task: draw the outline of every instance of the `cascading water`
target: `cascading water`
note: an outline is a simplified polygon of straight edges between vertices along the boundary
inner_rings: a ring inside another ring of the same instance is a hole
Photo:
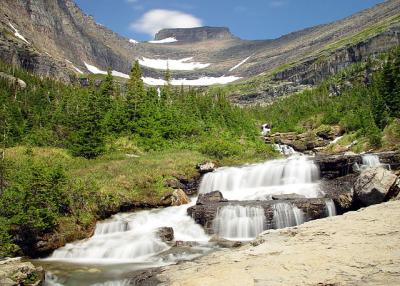
[[[186,213],[187,209],[190,205],[166,208],[161,210],[143,211],[135,213],[116,215],[111,219],[97,224],[93,237],[86,240],[66,245],[66,246],[55,251],[49,259],[56,260],[66,260],[74,262],[116,263],[127,262],[161,262],[155,255],[170,248],[167,244],[163,242],[156,236],[155,231],[161,227],[172,227],[174,231],[175,240],[190,241],[200,241],[207,242],[208,238],[201,226],[197,225]]]
[[[269,161],[261,164],[250,165],[242,167],[237,167],[221,168],[211,173],[206,174],[201,182],[199,192],[202,193],[207,193],[218,190],[223,193],[224,197],[230,200],[249,200],[270,199],[271,195],[276,194],[289,194],[293,193],[301,195],[308,198],[318,197],[320,194],[317,185],[319,174],[318,168],[313,161],[304,156],[285,159]]]
[[[304,215],[303,211],[296,207],[288,203],[278,203],[273,206],[274,211],[273,218],[274,229],[275,227],[276,229],[288,227],[299,225],[303,223],[304,223]]]
[[[264,209],[260,207],[246,206],[240,206],[237,205],[233,206],[225,206],[219,209],[218,209],[216,217],[213,222],[214,233],[220,237],[227,239],[234,240],[249,240],[253,239],[264,230],[265,218]]]
[[[331,199],[327,199],[325,200],[326,208],[326,212],[329,217],[334,216],[336,216],[337,212],[336,214],[336,207],[333,200]]]
[[[277,151],[286,156],[290,156],[293,155],[298,154],[291,146],[280,144],[274,144],[274,147]]]
[[[365,154],[363,155],[362,156],[362,164],[367,167],[377,167],[381,165],[380,160],[378,156],[373,154]]]

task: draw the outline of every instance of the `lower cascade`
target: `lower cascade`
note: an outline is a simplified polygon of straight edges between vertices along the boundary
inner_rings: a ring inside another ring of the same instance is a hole
[[[336,208],[334,203],[332,199],[328,199],[325,201],[326,205],[326,211],[328,216],[330,217],[332,216],[336,216]]]
[[[217,210],[217,215],[213,222],[214,232],[218,236],[226,239],[235,240],[248,240],[253,239],[264,230],[265,221],[265,217],[263,208],[259,207],[245,206],[225,206]]]
[[[288,203],[278,203],[274,205],[274,207],[273,222],[276,229],[294,226],[300,225],[300,224],[304,223],[304,216],[303,211],[296,207]]]

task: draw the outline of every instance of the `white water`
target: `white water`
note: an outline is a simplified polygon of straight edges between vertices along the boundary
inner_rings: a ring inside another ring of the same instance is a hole
[[[171,248],[167,244],[163,242],[156,236],[155,231],[161,227],[173,227],[175,240],[206,242],[210,239],[205,233],[201,226],[195,223],[193,219],[187,215],[187,208],[195,203],[191,204],[177,207],[171,207],[163,209],[116,215],[109,220],[97,224],[93,237],[79,242],[68,244],[66,246],[55,251],[49,260],[55,260],[68,261],[76,263],[113,263],[142,262],[160,264],[171,262],[169,261],[163,261],[156,255]],[[175,259],[174,257],[170,257],[172,263]]]
[[[336,216],[337,212],[336,214],[336,208],[334,203],[332,199],[328,199],[325,201],[326,205],[326,211],[328,216],[330,217],[332,216]]]
[[[293,155],[298,154],[291,146],[280,144],[274,144],[274,147],[277,151],[286,156],[290,156]]]
[[[367,167],[377,167],[381,165],[380,160],[378,156],[373,154],[365,154],[363,155],[362,156],[362,164]]]
[[[318,167],[310,160],[304,156],[300,157],[294,157],[286,159],[269,161],[261,164],[250,165],[242,167],[219,168],[215,172],[209,173],[204,176],[200,185],[199,192],[204,194],[214,191],[221,191],[226,199],[231,200],[260,200],[270,199],[271,195],[278,194],[297,194],[302,195],[308,198],[313,198],[321,196],[317,185],[319,177]]]
[[[219,209],[218,209],[216,217],[213,222],[214,233],[218,236],[226,239],[243,241],[253,239],[264,230],[265,220],[264,210],[262,207],[244,206],[225,206]]]
[[[305,220],[303,211],[296,207],[288,203],[278,203],[273,206],[274,211],[273,220],[274,226],[276,229],[288,227],[295,226],[302,224]]]

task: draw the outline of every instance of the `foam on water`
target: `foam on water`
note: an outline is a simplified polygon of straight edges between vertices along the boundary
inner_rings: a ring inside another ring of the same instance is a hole
[[[205,233],[201,226],[195,223],[193,219],[187,215],[187,208],[195,203],[190,204],[177,207],[171,207],[159,210],[141,211],[136,213],[122,214],[117,215],[108,220],[97,224],[93,237],[85,240],[69,244],[55,251],[49,259],[52,260],[66,260],[77,263],[110,263],[133,262],[160,262],[160,258],[155,255],[171,248],[154,234],[159,227],[173,227],[175,240],[207,242],[209,238]]]

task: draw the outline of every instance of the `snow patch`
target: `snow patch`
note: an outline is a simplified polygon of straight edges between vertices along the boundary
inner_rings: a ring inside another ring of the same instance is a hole
[[[238,64],[233,67],[229,70],[230,72],[238,68],[250,59],[251,56],[248,57],[242,61]]]
[[[129,43],[136,44],[140,43],[139,42],[133,39],[129,39]]]
[[[124,73],[116,71],[113,70],[112,73],[113,76],[115,76],[128,79],[130,78],[130,76]]]
[[[189,62],[193,60],[193,57],[185,58],[177,60],[173,60],[169,59],[166,60],[162,59],[152,59],[143,57],[143,59],[139,59],[139,63],[140,65],[156,69],[166,70],[168,68],[171,70],[178,70],[185,71],[198,69],[202,69],[207,67],[211,65],[209,63]]]
[[[170,43],[177,42],[176,38],[174,37],[169,37],[161,40],[157,40],[149,41],[149,43],[157,44]]]
[[[66,62],[70,64],[72,64],[72,62],[67,59],[65,59]]]
[[[107,74],[107,72],[99,69],[99,68],[96,67],[85,62],[84,63],[86,67],[91,73],[96,74]],[[115,76],[129,79],[130,78],[129,75],[125,74],[124,73],[113,70],[112,73],[113,76]]]
[[[30,44],[19,32],[10,22],[9,25],[14,31],[14,35],[28,44]]]
[[[171,81],[171,85],[178,86],[182,85],[187,86],[208,86],[218,84],[226,84],[237,80],[241,78],[240,77],[232,76],[223,76],[219,77],[204,77],[196,79],[172,79]],[[166,81],[162,79],[157,79],[149,77],[142,77],[142,79],[146,84],[151,85],[161,86],[166,84]]]
[[[82,71],[78,68],[76,66],[72,65],[73,68],[80,74],[84,74],[83,71]]]

